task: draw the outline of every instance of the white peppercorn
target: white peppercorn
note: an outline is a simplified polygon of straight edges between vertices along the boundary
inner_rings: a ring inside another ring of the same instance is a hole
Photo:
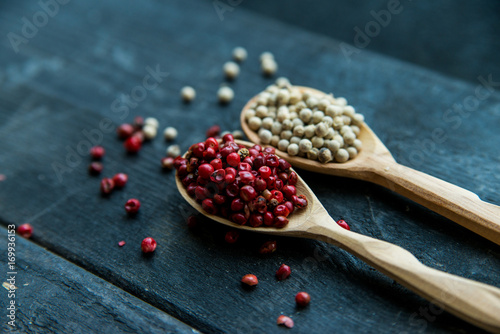
[[[312,138],[315,134],[315,125],[309,125],[304,128],[304,136],[307,138]]]
[[[291,116],[294,115],[296,115],[293,117],[298,117],[298,114],[297,109],[295,105],[289,105],[287,106],[289,110]]]
[[[295,104],[297,111],[299,111],[299,113],[302,109],[307,108],[307,106],[304,101],[299,101],[299,102]]]
[[[283,139],[289,140],[292,136],[292,131],[288,130],[286,130],[281,132],[280,137]]]
[[[306,158],[307,157],[307,153],[306,152],[302,152],[298,151],[300,152],[296,155],[299,157]]]
[[[334,134],[333,140],[337,141],[340,145],[340,147],[344,147],[344,140],[342,136],[337,134],[335,136]]]
[[[299,143],[299,151],[307,153],[312,147],[313,146],[310,140],[308,139],[302,139]]]
[[[323,163],[327,163],[333,160],[333,155],[331,151],[327,148],[321,148],[318,154],[318,160]]]
[[[244,116],[246,121],[248,121],[248,120],[256,115],[256,113],[254,109],[247,109]]]
[[[357,156],[358,152],[356,148],[351,146],[346,149],[349,155],[349,159],[353,159]]]
[[[296,144],[290,144],[287,148],[287,153],[292,156],[296,156],[299,152],[299,146]]]
[[[304,123],[300,118],[296,117],[292,117],[291,119],[294,127],[299,126],[303,126],[304,124]]]
[[[347,132],[353,132],[350,126],[348,125],[344,125],[344,127],[343,125],[339,131],[341,135],[343,135]]]
[[[302,98],[304,102],[308,100],[311,96],[312,97],[313,94],[309,91],[307,91],[307,90],[302,93]]]
[[[272,137],[272,133],[268,130],[264,129],[260,129],[258,133],[260,141],[264,144],[269,144],[271,141]]]
[[[351,121],[351,118],[348,116],[344,115],[342,116],[343,122],[346,125],[350,125]]]
[[[290,94],[288,90],[286,89],[280,89],[280,90],[277,95],[277,100],[279,104],[284,105],[288,104],[290,98]]]
[[[340,106],[346,106],[347,104],[347,100],[343,97],[339,97],[335,99],[335,103]]]
[[[276,79],[275,83],[277,87],[283,88],[291,86],[291,84],[288,78],[284,77],[280,77]]]
[[[166,151],[167,156],[174,157],[174,158],[180,155],[181,153],[179,145],[172,145],[168,147]]]
[[[309,123],[311,119],[313,114],[312,110],[308,108],[304,108],[299,112],[299,116],[301,120],[305,123]]]
[[[333,139],[333,138],[336,133],[336,132],[333,128],[329,127],[328,130],[327,134],[325,135],[324,139]]]
[[[234,130],[232,133],[232,134],[235,140],[236,139],[242,139],[244,136],[243,132],[240,130]]]
[[[335,116],[333,119],[333,128],[337,130],[338,130],[344,125],[343,118],[340,116]]]
[[[182,88],[180,94],[181,94],[181,98],[186,102],[189,102],[195,99],[196,95],[196,91],[190,86],[186,86]]]
[[[352,106],[348,105],[346,105],[343,109],[343,114],[352,118],[355,114],[355,110]]]
[[[299,144],[302,139],[302,138],[296,136],[292,136],[290,139],[290,143],[297,144]]]
[[[333,152],[331,153],[336,153],[340,148],[341,147],[340,143],[336,140],[329,140],[325,142],[325,146],[331,151]]]
[[[353,119],[353,123],[358,124],[360,124],[364,122],[364,116],[365,115],[361,114],[358,113],[354,115]]]
[[[356,125],[352,125],[350,126],[352,131],[356,136],[359,135],[360,131],[360,128]]]
[[[178,135],[178,131],[173,127],[166,127],[163,133],[165,139],[169,141],[170,141],[174,140],[177,136]]]
[[[361,151],[362,145],[362,141],[358,139],[355,139],[353,145],[353,147],[355,147],[359,153],[360,149]]]
[[[157,119],[153,117],[147,117],[144,121],[144,125],[150,125],[157,129],[159,127],[159,123]]]
[[[257,117],[264,118],[268,116],[268,109],[267,107],[263,105],[259,105],[255,110],[256,114]]]
[[[317,160],[318,158],[319,153],[319,149],[317,148],[313,148],[307,152],[307,158],[311,160]]]
[[[329,116],[325,116],[322,118],[322,122],[326,124],[329,128],[330,127],[333,125],[333,118]]]
[[[327,107],[331,104],[330,100],[326,98],[321,98],[318,103],[317,108],[322,111],[325,111]]]
[[[282,124],[279,122],[275,122],[272,124],[271,131],[273,134],[274,135],[280,135],[280,134],[282,131]]]
[[[289,119],[285,119],[282,123],[282,129],[285,130],[289,130],[293,129],[293,122]]]
[[[239,75],[240,69],[238,64],[234,62],[230,61],[228,62],[226,62],[223,66],[223,70],[226,77],[226,78],[231,80],[235,78]]]
[[[241,47],[237,47],[235,48],[234,48],[232,53],[234,61],[243,62],[247,57],[247,52],[245,48]]]
[[[300,121],[301,121],[299,117],[298,119],[298,113],[295,111],[290,110],[292,108],[289,108],[290,111],[289,117],[290,115],[289,119],[293,120],[292,121],[296,119]]]
[[[271,117],[267,117],[262,120],[262,124],[261,126],[262,128],[270,130],[271,128],[274,123],[273,119]]]
[[[328,127],[325,123],[321,122],[315,126],[315,134],[319,137],[324,137],[328,132]]]
[[[147,124],[143,126],[142,131],[145,139],[150,140],[154,139],[156,137],[157,133],[157,127],[156,127],[151,124]]]
[[[333,118],[333,117],[342,115],[342,107],[332,104],[328,106],[325,111],[326,115],[327,115]]]
[[[346,162],[349,158],[349,154],[347,150],[342,148],[338,150],[335,155],[335,159],[336,161],[341,163]]]
[[[304,126],[300,125],[298,125],[293,128],[293,135],[296,136],[300,137],[304,136],[305,129]]]
[[[258,105],[262,105],[264,106],[268,105],[269,100],[271,96],[272,95],[268,92],[262,92],[257,96],[257,100],[256,101]]]
[[[314,111],[312,117],[312,123],[317,124],[322,121],[323,117],[325,116],[323,112],[321,111]]]
[[[278,143],[278,145],[277,146],[280,151],[286,152],[287,149],[290,143],[289,141],[285,139],[281,139]]]
[[[309,97],[306,101],[307,106],[312,109],[313,108],[317,107],[318,103],[318,99],[315,97]]]
[[[347,131],[343,136],[345,144],[349,145],[353,145],[355,138],[356,140],[356,135],[351,131]]]
[[[277,94],[279,92],[279,88],[278,86],[273,84],[274,85],[269,85],[266,89],[265,91],[271,94]]]
[[[259,117],[255,116],[251,118],[250,118],[248,122],[248,126],[249,126],[251,130],[256,131],[260,128],[262,124],[262,120]]]
[[[266,59],[274,59],[274,55],[270,52],[266,52],[268,51],[264,52],[260,55],[259,60],[260,58],[260,62],[262,62]]]
[[[274,59],[269,58],[265,58],[261,63],[261,67],[263,74],[267,76],[271,76],[275,74],[277,72],[278,66]]]
[[[271,139],[271,140],[270,144],[275,147],[277,146],[279,141],[280,141],[280,137],[277,135],[273,135]]]
[[[234,97],[234,92],[231,88],[227,86],[222,86],[224,87],[219,88],[217,95],[218,95],[219,102],[224,104],[232,101]]]
[[[280,122],[282,122],[290,117],[289,109],[285,106],[280,106],[282,107],[278,108],[277,115],[277,120]]]
[[[324,143],[324,139],[320,137],[314,136],[311,140],[312,145],[316,148],[320,148],[323,147]]]
[[[290,98],[289,101],[291,104],[295,104],[302,100],[302,94],[297,90],[292,90],[290,94]]]

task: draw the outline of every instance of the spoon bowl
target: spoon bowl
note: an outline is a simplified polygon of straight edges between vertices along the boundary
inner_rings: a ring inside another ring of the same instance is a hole
[[[433,269],[422,264],[412,254],[400,247],[386,242],[343,229],[333,220],[318,199],[300,176],[296,184],[297,192],[306,196],[309,205],[302,209],[296,209],[289,217],[289,224],[283,228],[263,227],[252,227],[236,224],[225,218],[205,212],[197,201],[189,196],[180,179],[176,175],[176,185],[181,195],[192,207],[207,217],[230,227],[250,231],[276,235],[310,238],[327,242],[344,249],[416,293],[461,318],[486,330],[500,333],[500,289]],[[254,144],[248,142],[235,141],[249,148]]]
[[[323,163],[305,158],[291,155],[276,148],[276,153],[295,167],[319,173],[363,180],[383,186],[404,196],[434,211],[495,243],[500,245],[500,207],[483,201],[474,193],[447,182],[397,163],[389,151],[367,124],[359,124],[360,130],[358,137],[362,142],[362,149],[355,158],[343,163]],[[245,112],[258,100],[258,95],[248,101],[244,107],[240,116],[241,126],[245,134],[252,142],[265,146],[269,146],[262,143],[257,133],[250,129],[245,119]],[[309,92],[316,95],[325,93],[312,88],[299,86],[293,86],[303,92]]]

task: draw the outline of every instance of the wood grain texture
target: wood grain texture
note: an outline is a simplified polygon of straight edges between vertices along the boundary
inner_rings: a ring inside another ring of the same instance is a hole
[[[247,100],[273,81],[261,76],[257,55],[270,49],[279,63],[279,75],[289,76],[292,82],[345,96],[361,113],[398,161],[477,193],[483,199],[499,205],[499,147],[490,144],[499,141],[497,110],[500,98],[496,91],[456,128],[442,119],[444,112],[474,92],[475,86],[365,51],[349,64],[341,53],[338,42],[257,16],[237,7],[220,22],[211,2],[183,1],[130,3],[90,1],[69,3],[16,54],[5,37],[0,40],[0,60],[4,66],[0,73],[0,172],[7,177],[0,184],[0,220],[3,224],[29,222],[35,227],[33,241],[150,304],[207,333],[259,333],[276,331],[275,319],[282,313],[294,316],[296,333],[361,332],[391,333],[424,331],[437,334],[457,330],[472,334],[480,330],[433,306],[341,249],[311,240],[278,237],[278,251],[270,257],[260,257],[256,250],[268,237],[244,233],[239,244],[228,245],[222,240],[226,229],[206,220],[195,232],[186,228],[185,217],[192,213],[175,188],[174,175],[160,172],[159,161],[168,145],[159,138],[146,145],[137,157],[127,155],[113,133],[102,133],[106,150],[104,177],[123,171],[131,176],[127,187],[108,198],[99,197],[98,180],[87,175],[87,156],[67,161],[68,152],[87,140],[82,131],[96,129],[105,116],[118,124],[138,114],[158,117],[162,128],[172,124],[180,130],[177,142],[184,151],[192,143],[203,139],[206,128],[215,123],[228,130],[239,128],[239,113]],[[299,171],[333,218],[345,218],[354,231],[391,242],[408,250],[428,266],[499,287],[500,247],[432,212],[381,187],[365,182]],[[218,106],[215,93],[223,80],[221,67],[237,44],[247,47],[250,57],[241,67],[241,76],[232,85],[236,95],[230,106]],[[111,106],[116,98],[130,93],[157,64],[170,74],[124,117]],[[37,1],[3,2],[0,12],[0,33],[22,30],[22,16],[30,17],[39,9]],[[421,146],[437,126],[446,130],[447,140],[426,151]],[[153,258],[143,258],[138,245],[145,236],[153,236],[159,244]],[[141,213],[133,219],[126,217],[122,206],[129,197],[138,197],[142,201]],[[240,288],[239,279],[250,271],[258,276],[261,283],[252,293]],[[309,309],[295,310],[293,296],[303,289],[313,296]],[[181,103],[178,93],[183,85],[193,85],[198,97],[190,106]],[[293,268],[291,279],[277,283],[273,274],[283,261]],[[57,162],[69,168],[59,179],[52,164]],[[412,151],[423,154],[422,159],[412,160]],[[124,248],[115,247],[119,239],[128,242]]]
[[[16,247],[16,280],[15,299],[1,298],[2,309],[6,309],[10,299],[16,302],[16,328],[9,326],[6,321],[2,322],[2,333],[138,333],[199,333],[193,329],[145,302],[131,295],[75,265],[26,240],[18,235],[15,241]],[[7,249],[7,230],[3,226],[0,231],[4,237],[0,238],[0,249]],[[0,262],[3,268],[7,268],[7,257],[1,257]]]

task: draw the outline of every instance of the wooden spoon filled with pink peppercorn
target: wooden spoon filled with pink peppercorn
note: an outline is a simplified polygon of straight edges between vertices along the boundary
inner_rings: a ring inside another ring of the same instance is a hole
[[[434,211],[472,231],[500,245],[500,207],[483,201],[474,193],[447,182],[397,163],[389,151],[376,135],[362,119],[356,121],[355,130],[360,133],[340,136],[340,142],[351,140],[351,146],[346,149],[338,149],[338,143],[334,140],[327,140],[316,134],[322,129],[321,121],[316,124],[316,133],[312,139],[313,144],[320,143],[311,148],[311,154],[296,150],[311,147],[306,138],[303,142],[291,144],[297,132],[299,136],[303,133],[302,120],[297,120],[300,131],[296,130],[297,124],[280,114],[279,103],[262,101],[261,93],[251,99],[244,107],[241,114],[240,121],[243,131],[252,142],[265,146],[271,143],[271,134],[280,134],[280,138],[289,138],[274,145],[282,148],[276,152],[295,167],[319,173],[364,180],[383,186],[404,196]],[[291,101],[294,93],[299,95],[295,97],[302,105],[294,109],[300,112],[300,108],[307,109],[299,118],[309,117],[313,108],[305,108],[300,94],[309,94],[306,96],[325,96],[324,102],[334,98],[312,88],[288,85],[289,95],[283,94]],[[273,122],[281,124],[267,124],[268,130],[264,128],[266,120],[265,108],[258,108],[264,103],[277,103],[277,115]],[[334,116],[336,111],[342,115],[342,106],[332,105],[330,115]],[[327,118],[327,127],[336,125],[329,124],[338,117]],[[352,107],[348,106],[348,113],[356,115]],[[326,146],[343,154],[333,154]],[[344,129],[337,126],[336,136]],[[324,146],[321,150],[315,150],[320,145]],[[288,134],[279,130],[288,129]],[[340,123],[345,115],[339,117]],[[336,159],[343,162],[332,162]],[[329,111],[327,106],[325,114]],[[265,119],[259,120],[259,116]]]
[[[193,145],[185,155],[175,159],[174,164],[177,170],[176,183],[179,191],[186,201],[199,212],[211,219],[234,228],[276,235],[310,238],[327,242],[344,249],[411,290],[455,315],[477,326],[490,331],[500,333],[500,289],[495,287],[456,276],[425,266],[410,253],[398,246],[350,231],[339,226],[329,215],[312,191],[284,160],[277,157],[272,149],[265,149],[247,142],[233,140],[232,135],[224,136],[224,143],[209,138],[206,142]],[[236,170],[234,176],[231,168]],[[265,184],[259,185],[265,179]]]

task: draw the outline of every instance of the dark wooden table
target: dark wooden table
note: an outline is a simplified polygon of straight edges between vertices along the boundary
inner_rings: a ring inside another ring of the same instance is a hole
[[[205,220],[195,231],[186,227],[186,217],[193,213],[176,191],[173,174],[160,171],[159,162],[167,146],[161,137],[145,145],[137,156],[126,155],[112,128],[136,115],[153,116],[160,120],[160,129],[170,125],[180,129],[176,142],[184,149],[202,139],[208,126],[219,123],[223,130],[239,129],[239,113],[246,100],[273,81],[260,75],[258,54],[272,50],[279,65],[279,75],[290,77],[293,83],[313,87],[342,96],[366,116],[366,120],[400,162],[473,191],[485,200],[499,205],[500,171],[500,104],[499,83],[480,90],[488,96],[474,104],[479,82],[464,82],[363,50],[348,62],[337,41],[253,14],[237,6],[225,12],[221,20],[212,3],[189,0],[132,2],[71,1],[43,16],[38,1],[4,2],[0,5],[0,62],[0,172],[5,178],[0,183],[1,250],[7,250],[7,226],[29,222],[35,227],[32,239],[16,238],[16,329],[6,323],[7,291],[1,296],[2,328],[5,332],[56,333],[187,332],[264,333],[286,331],[274,323],[281,313],[294,317],[294,333],[380,333],[449,332],[476,333],[480,330],[439,309],[342,250],[320,242],[278,237],[278,252],[262,258],[256,250],[269,236],[245,233],[236,245],[224,243],[226,228]],[[362,182],[299,171],[334,218],[346,218],[354,231],[399,244],[431,267],[500,287],[500,247],[440,216],[381,187]],[[99,178],[88,176],[86,150],[91,139],[102,143],[106,150],[104,177],[125,171],[131,178],[126,188],[105,199],[99,195]],[[231,84],[237,96],[229,106],[218,105],[215,92],[224,81],[221,68],[235,46],[246,46],[250,57],[241,67],[241,76]],[[130,197],[138,197],[143,205],[137,218],[128,218],[122,205]],[[159,246],[152,257],[143,257],[139,244],[145,236],[155,237]],[[256,273],[261,283],[253,292],[242,289],[238,280],[246,273]],[[197,99],[190,106],[180,102],[179,89],[188,84],[197,89]],[[303,289],[312,295],[311,305],[302,311],[295,308],[293,295]],[[273,276],[278,266],[285,261],[294,271],[289,279],[278,283]],[[144,89],[144,78],[156,70],[157,88]],[[432,130],[442,128],[447,138],[441,143],[432,142]],[[40,26],[36,29],[24,28],[23,18]],[[6,252],[0,259],[6,275],[8,270]],[[466,104],[467,110],[461,115],[454,108]],[[126,240],[125,247],[117,247],[120,240]],[[487,80],[490,73],[477,73]]]

